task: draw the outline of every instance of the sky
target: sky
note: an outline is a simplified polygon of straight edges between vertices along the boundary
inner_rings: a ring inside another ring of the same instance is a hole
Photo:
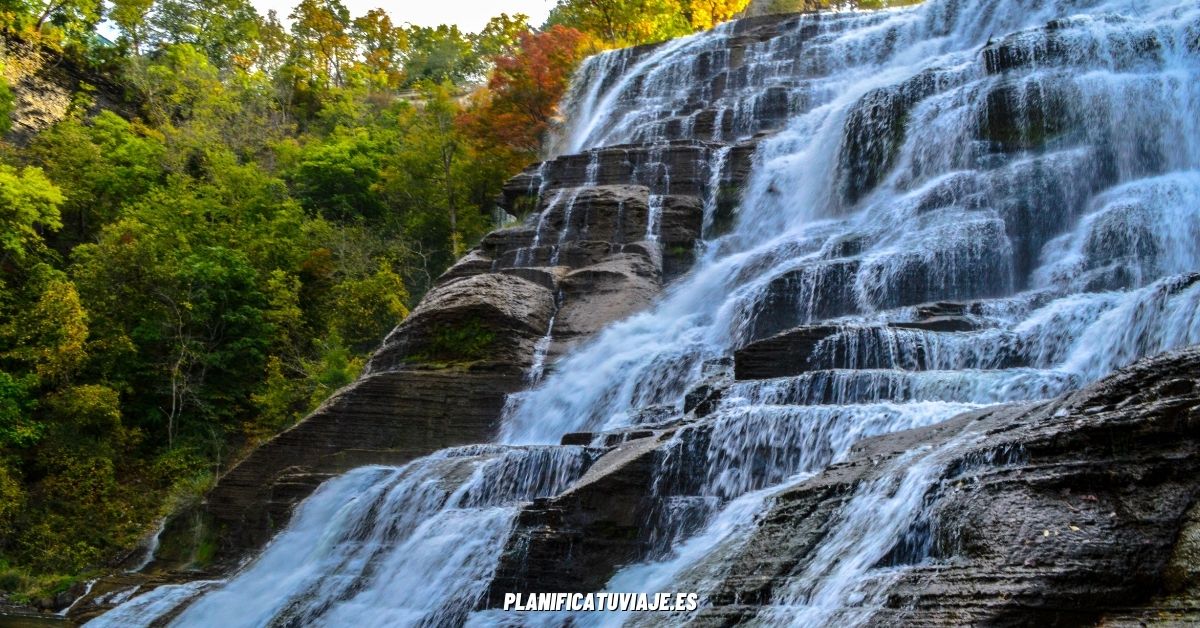
[[[434,26],[445,23],[457,24],[463,32],[478,32],[490,18],[501,13],[512,15],[523,13],[529,16],[532,25],[540,25],[546,18],[556,0],[343,0],[353,17],[357,17],[374,8],[384,8],[396,24],[410,23],[422,26]],[[276,10],[281,19],[285,19],[299,0],[251,0],[262,15],[271,9]]]

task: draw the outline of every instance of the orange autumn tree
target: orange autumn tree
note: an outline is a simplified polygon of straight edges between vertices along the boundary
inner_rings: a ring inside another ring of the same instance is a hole
[[[557,113],[557,104],[567,89],[573,72],[585,55],[586,35],[573,28],[556,25],[542,31],[526,31],[520,34],[518,44],[511,54],[503,54],[493,59],[494,67],[487,88],[476,95],[475,101],[464,115],[466,124],[480,144],[505,153],[503,159],[515,170],[537,157],[544,137]]]

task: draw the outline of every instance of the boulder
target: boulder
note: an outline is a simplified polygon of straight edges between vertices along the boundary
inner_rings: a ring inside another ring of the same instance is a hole
[[[368,364],[367,373],[374,373],[399,369],[416,364],[461,364],[479,366],[493,365],[501,370],[526,365],[532,360],[534,344],[547,332],[555,308],[554,293],[547,287],[510,274],[489,273],[471,276],[435,287],[405,321],[390,334]]]

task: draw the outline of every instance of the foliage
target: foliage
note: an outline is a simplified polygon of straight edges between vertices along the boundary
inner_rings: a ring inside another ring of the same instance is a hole
[[[38,229],[56,230],[61,227],[59,208],[64,199],[60,189],[48,180],[41,169],[36,167],[19,168],[0,163],[0,260],[16,259],[21,261],[30,254],[39,250],[44,245]]]
[[[7,81],[3,76],[4,66],[0,63],[0,135],[7,134],[11,128],[12,124],[11,116],[15,108],[13,95]]]
[[[410,359],[422,361],[447,364],[456,363],[469,363],[486,357],[495,340],[495,332],[476,319],[470,319],[457,326],[438,326],[431,330],[427,344],[424,350]]]
[[[529,161],[536,156],[546,132],[557,113],[557,103],[567,88],[572,72],[583,58],[585,37],[581,31],[557,25],[539,33],[523,32],[509,52],[496,58],[494,71],[489,82],[488,99],[474,111],[475,133],[491,146],[507,148],[521,161]]]

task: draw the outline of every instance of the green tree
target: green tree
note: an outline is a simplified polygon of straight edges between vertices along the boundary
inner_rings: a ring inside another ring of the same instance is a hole
[[[548,18],[547,25],[560,25],[577,29],[593,36],[611,46],[628,46],[660,41],[687,34],[694,29],[683,6],[679,0],[559,0]]]
[[[90,31],[100,21],[103,14],[103,4],[98,0],[31,0],[28,5],[28,15],[32,17],[34,30],[40,30],[47,25],[51,25],[64,32],[67,36],[78,37]]]
[[[481,233],[485,224],[479,211],[470,212],[466,206],[472,179],[476,173],[471,173],[469,143],[458,122],[461,110],[453,96],[453,87],[448,83],[427,83],[420,86],[424,102],[420,108],[410,108],[403,112],[404,137],[397,149],[390,157],[382,173],[380,186],[395,207],[403,213],[407,229],[427,244],[444,248],[452,259],[464,251],[466,241]]]
[[[301,66],[308,74],[311,82],[320,86],[339,86],[343,84],[345,70],[353,58],[354,44],[351,34],[351,21],[349,12],[340,0],[302,0],[289,16],[293,20],[292,29],[296,58],[302,62]]]
[[[405,76],[408,86],[415,86],[420,83],[443,83],[460,84],[479,77],[484,67],[483,61],[478,55],[472,40],[453,25],[441,25],[436,27],[410,26],[406,32],[408,43],[404,61]]]
[[[56,230],[62,227],[59,209],[64,200],[60,189],[49,181],[39,167],[27,167],[20,170],[8,165],[0,164],[0,262],[12,259],[23,259],[32,251],[41,249],[44,245],[40,230]]]
[[[132,48],[134,54],[140,54],[143,46],[150,38],[150,11],[154,4],[154,0],[113,0],[109,18],[116,26],[122,36]]]
[[[502,13],[498,16],[493,17],[475,37],[475,51],[478,56],[485,59],[489,59],[501,56],[510,56],[516,53],[521,41],[521,37],[532,30],[528,16],[521,14],[510,16],[506,13]]]
[[[61,206],[63,228],[52,241],[61,250],[93,238],[100,226],[114,218],[120,205],[138,199],[161,180],[161,164],[164,148],[161,142],[138,132],[133,125],[109,111],[103,111],[88,122],[73,115],[38,135],[29,146],[28,155],[31,161],[42,167],[47,175],[62,188],[64,199]]]
[[[339,314],[333,325],[333,332],[357,352],[369,351],[377,341],[409,314],[405,303],[409,298],[402,278],[386,265],[382,265],[375,273],[365,277],[344,280],[335,287],[333,293],[333,304]]]
[[[307,209],[316,214],[343,221],[358,219],[378,220],[383,216],[384,204],[374,188],[380,178],[380,161],[383,156],[381,148],[365,129],[352,131],[339,131],[323,141],[310,142],[302,150],[297,163],[289,176],[298,197]]]
[[[373,9],[363,16],[353,20],[352,37],[362,57],[362,64],[372,83],[382,87],[396,88],[404,82],[402,55],[408,47],[408,38],[406,30],[394,26],[386,12],[381,9]]]
[[[207,56],[209,62],[220,69],[230,67],[253,55],[253,43],[258,36],[259,17],[249,0],[159,0],[156,9],[149,15],[150,37],[157,44],[187,44]]]

